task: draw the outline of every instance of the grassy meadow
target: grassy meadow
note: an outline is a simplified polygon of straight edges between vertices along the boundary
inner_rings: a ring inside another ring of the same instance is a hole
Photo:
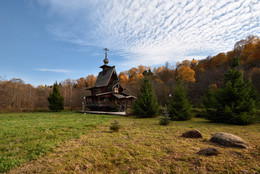
[[[159,118],[138,119],[131,117],[100,115],[94,115],[60,112],[62,113],[53,113],[26,113],[0,114],[0,172],[19,173],[255,173],[260,173],[260,124],[245,126],[237,126],[231,125],[210,123],[202,118],[194,118],[189,121],[172,122],[167,126],[163,126],[159,125]],[[220,131],[234,134],[242,138],[249,143],[251,147],[247,149],[243,149],[220,146],[209,142],[211,135]],[[182,133],[192,129],[197,129],[201,131],[203,135],[203,139],[192,139],[180,137]],[[222,153],[217,156],[201,156],[196,153],[201,149],[209,147],[215,147]],[[117,119],[122,127],[118,132],[111,132],[109,128],[110,123]]]
[[[87,115],[67,112],[59,112],[55,113],[51,112],[42,112],[40,113],[16,113],[0,114],[0,173],[5,172],[16,166],[36,159],[42,156],[47,153],[52,152],[55,148],[63,142],[67,140],[80,138],[84,134],[85,134],[91,129],[96,127],[100,123],[106,122],[114,116]]]

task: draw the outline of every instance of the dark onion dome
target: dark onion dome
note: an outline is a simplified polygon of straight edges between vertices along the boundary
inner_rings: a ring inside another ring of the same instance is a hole
[[[109,62],[109,59],[108,61],[107,56],[103,61],[106,66]]]

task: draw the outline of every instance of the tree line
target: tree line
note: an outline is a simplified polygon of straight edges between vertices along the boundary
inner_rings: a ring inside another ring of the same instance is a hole
[[[260,82],[258,78],[260,74],[260,38],[256,36],[250,36],[238,42],[234,45],[234,49],[225,53],[220,53],[214,56],[209,56],[204,59],[200,60],[186,60],[177,63],[175,67],[171,66],[167,62],[164,66],[152,69],[141,65],[119,74],[120,82],[136,94],[137,94],[138,88],[140,81],[143,77],[143,72],[147,72],[151,73],[151,82],[156,94],[159,103],[164,106],[169,98],[169,94],[173,94],[173,89],[177,84],[177,79],[182,78],[183,83],[187,84],[188,91],[187,93],[188,97],[191,101],[194,106],[198,106],[203,96],[209,88],[219,88],[224,87],[224,73],[228,71],[230,65],[234,57],[240,57],[240,66],[243,71],[244,79],[251,79],[254,87],[260,95]]]
[[[53,84],[52,86],[42,85],[35,87],[30,84],[26,84],[23,80],[14,78],[10,80],[0,80],[0,112],[11,111],[19,112],[28,111],[41,111],[48,110],[49,105],[48,98],[53,89]],[[74,110],[82,108],[82,96],[89,94],[85,87],[78,87],[76,80],[67,79],[58,84],[61,94],[64,98],[64,105],[65,109],[72,109]]]
[[[181,78],[187,87],[187,95],[194,107],[195,105],[196,108],[201,101],[203,96],[207,93],[208,89],[216,89],[224,87],[224,75],[228,70],[234,57],[240,57],[240,67],[243,69],[244,79],[251,79],[254,87],[260,95],[260,82],[258,78],[260,74],[260,38],[257,36],[248,36],[247,38],[239,41],[234,45],[234,49],[225,53],[220,53],[214,56],[209,56],[201,60],[185,60],[173,66],[171,66],[167,61],[164,66],[153,68],[147,66],[141,65],[132,68],[124,72],[120,72],[118,76],[121,84],[133,95],[137,96],[139,86],[145,74],[150,76],[151,84],[155,92],[159,105],[165,106],[169,99],[169,95],[173,93],[173,89],[177,86],[177,79]],[[0,111],[30,111],[48,109],[48,98],[53,86],[44,86],[42,85],[35,87],[29,84],[26,84],[23,80],[14,78],[10,80],[5,80],[0,78]],[[71,79],[66,79],[58,84],[61,93],[64,98],[64,104],[65,108],[78,109],[82,107],[82,96],[90,94],[85,88],[94,86],[97,77],[93,75],[89,75],[75,80]]]
[[[227,123],[230,124],[246,125],[256,123],[259,119],[256,114],[257,98],[259,99],[250,79],[243,79],[243,72],[240,68],[240,58],[236,56],[232,60],[229,70],[224,75],[224,87],[217,88],[213,87],[208,89],[203,97],[199,107],[200,113],[197,113],[196,116],[204,117],[213,122]],[[173,93],[168,100],[168,105],[164,108],[168,111],[162,113],[165,115],[161,118],[159,123],[162,125],[166,125],[170,123],[170,120],[175,121],[182,121],[191,119],[195,115],[192,111],[192,106],[186,95],[187,88],[185,87],[188,85],[183,83],[183,79],[179,77],[177,80],[177,86],[174,88]],[[152,75],[145,72],[143,73],[144,77],[141,81],[140,87],[138,91],[137,99],[134,103],[132,111],[134,115],[140,118],[154,117],[159,115],[159,106],[150,81]]]

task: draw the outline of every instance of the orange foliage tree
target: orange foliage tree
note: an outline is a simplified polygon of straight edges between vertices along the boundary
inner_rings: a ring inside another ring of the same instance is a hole
[[[152,68],[144,66],[143,65],[139,65],[138,68],[134,67],[127,71],[128,77],[129,77],[128,82],[130,84],[136,85],[139,84],[140,81],[143,77],[143,73],[146,69],[147,70]]]
[[[227,61],[226,54],[224,53],[219,53],[219,54],[211,58],[213,59],[210,59],[210,67],[219,67],[220,66]]]
[[[77,84],[77,87],[86,87],[86,79],[83,77],[80,78],[76,80]]]
[[[259,39],[255,47],[254,55],[254,59],[259,61],[260,59],[260,41]]]
[[[128,69],[128,73],[129,79],[130,79],[136,75],[138,70],[136,67],[131,68],[129,71]]]
[[[255,60],[260,59],[257,55],[259,54],[254,54],[259,51],[260,38],[256,36],[248,36],[248,39],[247,37],[246,41],[243,46],[240,47],[242,47],[242,51],[240,57],[241,63],[243,64],[247,63],[251,63]]]
[[[128,76],[123,72],[120,72],[119,75],[119,79],[120,83],[122,86],[126,86],[126,83],[127,85],[129,78],[128,80]]]
[[[161,67],[155,68],[154,67],[153,72],[155,81],[159,82],[160,83],[165,83],[169,81],[170,79],[174,79],[174,71],[170,69],[168,68],[170,67],[164,66]]]
[[[92,74],[90,75],[88,75],[86,79],[88,87],[93,87],[96,81],[96,77]]]

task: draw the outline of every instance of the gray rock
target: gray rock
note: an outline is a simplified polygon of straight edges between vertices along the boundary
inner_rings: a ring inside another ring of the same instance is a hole
[[[202,138],[202,135],[200,131],[195,129],[193,130],[191,130],[186,132],[182,134],[182,137],[191,138]]]
[[[220,144],[224,146],[235,147],[244,148],[248,148],[249,146],[249,144],[247,143],[241,138],[232,134],[223,132],[220,132],[216,133],[211,137],[210,142],[212,142]]]
[[[211,156],[220,154],[220,152],[215,148],[206,148],[201,150],[197,153],[200,155]]]

